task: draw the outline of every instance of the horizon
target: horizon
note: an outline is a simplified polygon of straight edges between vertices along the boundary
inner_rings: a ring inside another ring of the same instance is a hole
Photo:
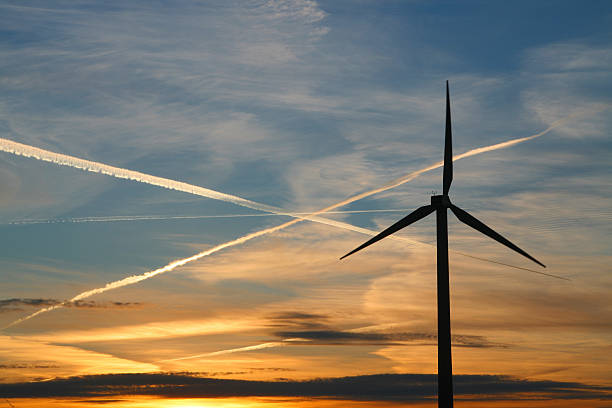
[[[611,350],[612,318],[610,143],[612,96],[612,7],[606,1],[571,1],[507,4],[472,1],[458,5],[446,2],[273,0],[146,3],[26,0],[2,3],[0,178],[3,199],[0,208],[2,283],[0,298],[0,394],[8,407],[91,406],[107,403],[120,407],[358,407],[362,406],[417,407],[436,406],[436,229],[433,215],[344,260],[338,259],[442,192],[446,79],[450,85],[454,163],[452,201],[547,266],[546,270],[448,215],[453,368],[456,406],[608,407],[612,397]]]

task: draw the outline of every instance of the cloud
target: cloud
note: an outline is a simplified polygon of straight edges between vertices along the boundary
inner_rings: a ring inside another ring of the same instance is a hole
[[[324,327],[328,320],[328,316],[321,314],[308,313],[293,311],[286,312],[279,312],[271,314],[267,317],[269,327],[298,327],[302,329],[312,329]]]
[[[305,331],[282,331],[276,332],[273,334],[287,341],[293,339],[286,344],[298,344],[302,345],[306,344],[315,345],[327,344],[344,345],[356,344],[361,345],[367,344],[378,345],[410,345],[411,342],[417,342],[422,345],[424,341],[429,344],[436,344],[437,338],[436,334],[426,333],[404,332],[373,332],[330,330],[313,330]],[[492,343],[482,336],[470,335],[452,335],[452,342],[454,346],[483,348],[488,347],[508,347],[504,345]],[[301,342],[298,340],[305,340]]]
[[[316,1],[312,0],[293,0],[287,1],[269,0],[263,4],[263,7],[274,11],[270,18],[277,19],[286,19],[292,22],[313,23],[320,21],[326,17],[327,13],[320,9]]]
[[[35,335],[35,339],[56,343],[75,344],[88,342],[122,341],[145,339],[152,339],[173,338],[202,335],[224,334],[256,330],[263,327],[263,323],[253,318],[245,317],[241,318],[231,317],[214,319],[161,321],[141,324],[82,330],[67,330]],[[18,338],[28,338],[23,335]]]
[[[0,364],[0,369],[42,369],[55,368],[59,368],[59,365],[54,364],[34,363],[10,363],[8,364]]]
[[[87,397],[124,395],[150,395],[170,397],[236,397],[259,396],[326,397],[375,401],[396,400],[400,401],[413,400],[429,401],[435,394],[436,375],[426,374],[386,374],[316,379],[304,381],[256,381],[215,379],[178,373],[126,374],[80,376],[50,380],[43,382],[0,384],[0,393],[7,398],[28,397],[32,398],[53,397]],[[514,399],[519,395],[523,400],[560,399],[612,399],[612,387],[603,387],[577,382],[537,381],[498,375],[455,375],[454,380],[457,399],[464,397],[480,400]]]
[[[42,299],[20,298],[13,298],[9,299],[4,299],[0,300],[0,310],[6,309],[13,310],[12,306],[19,306],[23,305],[30,306],[48,306],[57,304],[62,302],[52,299]]]
[[[320,320],[327,318],[325,315],[308,313],[298,312],[294,311],[292,312],[279,312],[271,315],[268,317],[272,320],[279,320],[284,322],[289,321]]]
[[[605,46],[590,45],[583,42],[574,41],[570,42],[559,42],[528,50],[525,54],[524,59],[524,64],[536,72],[545,73],[571,72],[580,73],[586,72],[607,74],[607,71],[612,64],[612,48]]]
[[[134,370],[141,372],[152,372],[159,371],[159,366],[116,356],[107,353],[81,349],[76,347],[54,344],[32,338],[0,336],[0,361],[2,361],[2,382],[6,382],[10,378],[20,381],[32,381],[38,379],[50,379],[77,373],[86,374],[119,373]]]
[[[599,44],[591,44],[585,41],[568,41],[548,44],[525,51],[522,60],[522,69],[530,80],[522,89],[521,99],[526,108],[544,123],[549,123],[577,105],[585,110],[599,105],[611,106],[612,102],[609,91],[612,85],[609,73],[612,62],[612,48]],[[587,139],[593,141],[606,138],[610,122],[609,115],[600,115],[589,120],[576,123],[567,123],[559,128],[558,134],[564,138],[579,140]]]
[[[19,306],[38,307],[46,307],[60,305],[64,307],[95,309],[117,309],[136,308],[143,307],[141,302],[98,301],[92,301],[78,300],[74,302],[71,302],[67,300],[61,300],[45,298],[11,298],[9,299],[0,299],[0,313],[4,313],[24,310]]]
[[[431,340],[431,335],[420,334],[398,333],[389,334],[383,333],[357,333],[348,331],[328,330],[315,330],[313,331],[283,331],[274,333],[276,336],[287,339],[292,338],[317,341],[312,344],[341,344],[362,343],[381,344],[392,343],[395,341],[425,339]]]
[[[173,4],[159,8],[141,0],[130,4],[54,4],[44,8],[1,4],[0,22],[16,39],[0,51],[0,59],[7,61],[0,84],[7,92],[0,104],[0,123],[3,136],[85,157],[98,157],[119,165],[138,162],[143,170],[167,174],[172,162],[179,163],[173,176],[207,181],[214,185],[233,184],[235,172],[243,171],[244,162],[257,162],[259,168],[272,174],[278,172],[277,165],[291,163],[309,143],[296,131],[287,132],[269,119],[278,117],[278,109],[316,105],[324,99],[314,93],[309,102],[302,100],[312,94],[314,83],[304,74],[310,71],[307,62],[320,39],[326,35],[326,14],[316,1],[298,0],[286,2],[229,0]],[[57,188],[63,192],[76,192],[73,200],[58,196],[55,211],[60,212],[94,201],[96,192],[109,190],[110,183],[91,183],[76,176],[71,183],[61,183]],[[28,199],[26,192],[17,192],[14,199],[47,214],[52,210],[43,196],[48,186],[37,190],[39,198]],[[21,184],[34,188],[36,178],[19,168],[10,185]],[[267,94],[284,95],[286,100],[266,102]],[[241,189],[246,195],[259,193],[257,183],[251,192],[243,185]],[[271,113],[268,105],[274,102],[277,107]],[[163,163],[159,159],[162,154],[169,159]]]
[[[375,236],[375,231],[320,217],[318,215],[337,208],[390,189],[411,181],[423,174],[439,167],[443,163],[439,162],[408,174],[381,187],[358,194],[323,208],[306,217],[299,217],[277,226],[268,228],[245,235],[189,257],[176,260],[163,267],[139,275],[135,275],[109,283],[103,287],[97,288],[78,294],[69,301],[74,302],[106,291],[133,284],[173,270],[178,267],[197,260],[229,247],[241,244],[254,238],[284,229],[306,219],[324,223]],[[99,172],[121,178],[126,178],[187,192],[201,191],[201,195],[264,211],[282,212],[282,210],[238,197],[200,187],[194,186],[188,184],[102,164],[52,152],[4,139],[0,139],[2,149],[9,152],[73,167],[89,171]],[[455,156],[459,159],[476,155],[486,152],[504,148],[530,140],[545,134],[563,122],[571,119],[573,114],[556,121],[547,128],[537,134],[471,150]],[[6,328],[13,326],[43,313],[57,309],[62,305],[55,305],[40,310],[34,313],[10,323]],[[393,234],[390,238],[416,243],[420,243]]]

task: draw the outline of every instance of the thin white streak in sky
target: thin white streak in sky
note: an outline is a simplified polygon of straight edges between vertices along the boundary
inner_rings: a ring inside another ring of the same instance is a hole
[[[17,155],[54,163],[59,165],[71,167],[90,172],[103,174],[122,179],[127,179],[172,190],[180,191],[199,196],[223,201],[264,212],[291,216],[301,220],[305,219],[336,227],[364,233],[364,229],[338,221],[316,216],[323,212],[327,212],[340,206],[336,205],[308,215],[298,215],[294,213],[290,213],[280,208],[256,202],[232,195],[174,180],[159,177],[135,171],[104,164],[57,153],[12,141],[7,139],[0,138],[0,150]]]
[[[325,212],[330,211],[358,200],[396,187],[412,180],[426,172],[441,167],[443,163],[439,162],[423,169],[413,172],[382,187],[359,194],[319,210],[306,217],[300,217],[274,227],[264,229],[216,246],[187,258],[180,259],[172,262],[161,268],[138,275],[134,275],[82,293],[72,298],[69,302],[80,300],[114,289],[136,283],[166,272],[171,271],[178,267],[212,254],[226,248],[244,243],[254,238],[278,231],[300,222],[306,219],[323,223],[370,235],[376,235],[377,232],[337,221],[315,216]],[[0,149],[11,153],[95,172],[106,174],[120,178],[125,178],[199,195],[197,192],[206,193],[206,197],[215,198],[256,209],[266,207],[272,212],[277,212],[276,208],[200,187],[114,167],[89,161],[58,154],[0,138]],[[531,136],[515,139],[485,147],[477,148],[453,157],[456,160],[487,152],[505,148],[542,136],[573,117],[596,112],[589,111],[572,114],[556,121],[543,131]],[[41,309],[34,313],[13,322],[1,329],[6,329],[43,313],[62,307],[61,304]],[[398,236],[391,235],[392,239],[406,241],[415,244],[431,246],[421,242]],[[469,255],[473,258],[486,260]],[[552,275],[557,278],[564,278]]]
[[[487,259],[482,258],[465,253],[459,251],[451,250],[449,251],[466,257],[483,261],[500,265],[510,267],[516,269],[527,271],[545,276],[568,281],[571,281],[571,279],[564,277],[540,271],[508,264],[498,261]]]
[[[260,211],[309,220],[343,228],[347,228],[349,224],[339,223],[315,216],[320,214],[401,185],[414,179],[424,173],[438,168],[444,165],[442,161],[408,174],[382,187],[358,194],[325,208],[310,214],[287,212],[279,208],[210,189],[186,183],[100,163],[53,152],[5,139],[0,137],[0,151],[75,168],[91,172],[103,174],[122,179],[127,179],[168,189],[228,202]],[[506,148],[541,136],[551,131],[558,126],[575,117],[600,112],[609,106],[601,106],[596,109],[573,113],[552,123],[548,128],[541,132],[527,137],[519,138],[489,146],[474,149],[453,157],[453,161],[487,152]]]
[[[170,359],[159,360],[154,363],[169,362],[178,361],[198,358],[205,357],[212,357],[220,355],[230,354],[240,352],[257,350],[276,347],[280,347],[288,345],[295,342],[299,342],[302,343],[310,341],[309,339],[295,338],[291,338],[287,339],[283,339],[282,341],[270,342],[263,343],[255,345],[223,350],[212,352],[176,358]]]
[[[286,345],[282,342],[268,342],[255,345],[231,349],[217,351],[215,352],[206,353],[182,357],[171,359],[160,360],[155,363],[165,362],[169,362],[200,358],[205,357],[212,357],[222,355],[235,353],[240,352],[258,350],[268,348],[276,347],[280,347]]]
[[[263,343],[256,345],[223,350],[212,352],[169,359],[160,360],[153,362],[156,364],[166,362],[171,362],[214,356],[240,352],[276,347],[285,346],[294,343],[303,344],[312,340],[309,339],[296,338],[291,338],[287,339],[284,339],[280,341]],[[374,332],[377,330],[384,329],[386,330],[402,326],[396,323],[389,323],[380,325],[368,326],[346,330],[346,332],[355,333],[363,333]]]
[[[552,123],[548,128],[536,134],[527,137],[512,139],[505,142],[483,147],[473,149],[461,154],[453,156],[453,161],[458,160],[487,152],[506,148],[543,136],[562,124],[573,118],[585,115],[594,114],[600,112],[610,107],[609,106],[600,106],[594,109],[573,113]],[[315,214],[318,214],[325,211],[349,204],[353,202],[390,189],[401,185],[414,179],[424,173],[442,167],[443,165],[443,160],[434,164],[401,177],[379,188],[368,191],[351,197],[345,200],[335,204]]]
[[[183,357],[155,361],[155,363],[170,362],[214,356],[240,352],[263,349],[266,348],[279,347],[288,345],[292,343],[297,343],[302,344],[311,341],[310,339],[296,338],[291,338],[280,341],[263,343],[256,345],[230,349],[213,352],[187,356]],[[373,332],[374,330],[395,328],[401,326],[396,323],[390,323],[388,324],[361,327],[347,330],[345,332],[356,333]]]
[[[17,320],[2,328],[5,329],[30,319],[40,314],[54,310],[63,306],[64,304],[74,302],[114,289],[130,285],[173,270],[178,267],[197,260],[226,248],[246,242],[254,238],[283,229],[300,221],[299,219],[294,219],[283,224],[251,233],[237,239],[220,244],[210,249],[206,250],[187,258],[176,260],[161,268],[138,275],[133,275],[117,281],[111,282],[102,287],[82,292],[66,302],[41,309],[23,318]]]
[[[45,224],[70,223],[103,222],[136,221],[161,220],[205,219],[213,218],[229,218],[252,217],[285,216],[291,216],[296,215],[305,216],[313,214],[309,212],[298,212],[296,213],[276,213],[254,214],[236,214],[214,215],[184,216],[151,215],[139,216],[108,216],[90,217],[68,218],[46,219],[24,219],[7,222],[5,225],[22,225]],[[403,212],[411,211],[414,209],[409,208],[405,209],[387,209],[365,210],[329,211],[325,214],[349,214],[372,213]]]
[[[200,196],[228,202],[260,211],[275,213],[282,212],[286,212],[278,208],[258,203],[236,196],[178,181],[151,175],[131,170],[108,165],[101,163],[78,158],[71,156],[57,153],[23,144],[6,139],[0,138],[0,150],[17,155],[79,169],[90,172],[103,174],[122,179],[126,179]]]

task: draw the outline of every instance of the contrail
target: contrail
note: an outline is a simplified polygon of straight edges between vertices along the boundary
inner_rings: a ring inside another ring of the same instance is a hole
[[[158,269],[137,275],[133,275],[117,281],[111,282],[102,287],[86,291],[79,294],[64,303],[41,309],[23,318],[17,320],[2,328],[3,330],[30,319],[36,316],[56,309],[61,307],[65,304],[84,299],[94,295],[136,283],[173,270],[178,267],[197,260],[229,247],[244,243],[254,238],[283,229],[300,221],[300,219],[294,219],[277,226],[257,231],[231,241],[229,241],[189,257],[176,260]]]
[[[69,303],[75,302],[111,290],[137,283],[161,274],[172,271],[178,267],[210,255],[223,249],[244,243],[252,239],[274,232],[279,231],[304,220],[296,218],[274,227],[268,228],[251,233],[231,241],[220,244],[210,249],[201,252],[189,257],[176,260],[158,269],[141,274],[127,277],[120,280],[111,282],[102,287],[86,291],[79,294],[67,301],[62,303],[41,309],[25,317],[19,319],[1,328],[1,331],[30,319],[41,314],[60,308]],[[331,225],[340,226],[343,228],[373,236],[378,232],[336,221],[329,220]],[[426,246],[430,245],[404,237],[398,236],[394,239],[409,243]]]
[[[67,304],[81,300],[100,293],[137,283],[163,273],[169,272],[180,266],[207,256],[226,248],[245,243],[250,240],[267,234],[281,230],[304,220],[296,218],[280,225],[251,233],[237,239],[220,244],[210,249],[206,250],[187,258],[176,260],[161,268],[138,275],[133,275],[117,281],[111,282],[102,287],[83,292],[69,300],[65,302],[45,308],[39,310],[25,317],[19,319],[1,328],[0,331],[9,328],[32,318],[38,315],[63,307]],[[487,262],[493,263],[510,267],[564,280],[570,280],[568,278],[516,266],[471,255],[457,251],[450,251],[460,255]],[[328,225],[340,226],[342,228],[372,236],[376,236],[379,232],[335,221]],[[390,236],[392,239],[410,244],[431,247],[432,245],[401,236]]]
[[[585,115],[598,113],[610,107],[607,105],[603,105],[594,109],[576,112],[555,121],[548,127],[544,130],[533,135],[525,137],[512,139],[507,141],[488,146],[473,149],[461,154],[453,156],[453,162],[465,158],[491,151],[507,148],[542,136],[550,132],[562,124],[573,118]],[[443,166],[443,160],[422,169],[415,171],[397,179],[381,187],[361,193],[346,199],[314,214],[317,214],[349,204],[353,202],[396,187],[413,180],[422,174],[435,169],[439,168]]]
[[[307,216],[313,214],[310,212],[297,212],[295,213],[275,213],[253,214],[230,214],[216,215],[182,216],[153,215],[133,216],[110,216],[88,217],[65,218],[47,219],[25,219],[10,221],[3,225],[23,225],[46,224],[69,223],[106,222],[137,221],[162,220],[204,219],[225,218],[258,217],[281,216]],[[404,209],[384,209],[362,210],[329,211],[325,214],[349,214],[372,213],[402,212],[411,211],[411,207]]]
[[[288,339],[284,339],[280,341],[268,342],[255,345],[229,349],[212,352],[169,359],[155,361],[155,363],[171,362],[214,356],[261,349],[286,346],[292,343],[297,342],[302,343],[309,340],[301,338],[290,338]],[[368,326],[346,330],[347,332],[360,333],[379,328],[390,328],[398,326],[400,325],[392,323],[390,324],[372,326]]]
[[[0,150],[17,155],[79,169],[90,172],[103,174],[122,179],[126,179],[200,196],[228,202],[260,211],[276,213],[284,211],[276,207],[255,202],[236,196],[219,192],[214,190],[170,179],[155,176],[131,170],[108,165],[101,163],[78,158],[71,156],[57,153],[12,141],[4,138],[0,138]]]
[[[356,195],[312,213],[308,218],[297,218],[274,227],[264,229],[224,243],[190,257],[174,261],[161,268],[143,274],[130,276],[121,280],[109,283],[103,287],[81,293],[67,302],[72,302],[117,288],[133,284],[160,274],[171,271],[176,268],[214,253],[226,248],[243,243],[260,236],[283,229],[307,219],[313,221],[315,216],[361,199],[396,187],[412,180],[424,173],[443,166],[443,161],[413,172],[382,187]],[[232,197],[237,199],[235,203],[245,202],[251,205],[259,205],[258,203],[200,187],[144,174],[58,154],[0,138],[0,149],[12,153],[51,162],[118,177],[141,181],[140,177],[144,176],[165,182],[158,184],[147,181],[143,182],[164,187],[167,182],[175,183],[179,186],[187,186],[194,191],[201,189],[209,193],[206,197],[216,196],[225,201],[230,201],[225,197]],[[571,118],[593,112],[589,111],[572,114],[556,121],[543,131],[527,137],[512,139],[508,141],[485,147],[477,148],[453,157],[453,161],[491,151],[506,148],[541,136],[551,131]],[[378,232],[321,217],[316,217],[318,222],[374,236]],[[62,304],[44,308],[23,318],[17,320],[2,328],[3,330],[30,319],[40,314],[62,307]],[[399,236],[393,238],[419,245],[429,245],[424,243]],[[113,169],[119,170],[117,174],[125,174],[125,177],[114,176]],[[491,261],[466,254],[459,253],[477,259]],[[549,275],[561,279],[568,279],[559,276]],[[178,188],[168,187],[175,190],[184,191]],[[269,208],[276,208],[261,204]],[[93,165],[90,170],[89,164]]]
[[[299,215],[288,212],[280,208],[256,202],[232,195],[178,181],[151,175],[127,169],[121,168],[57,153],[23,144],[6,139],[0,138],[0,150],[17,155],[36,159],[91,172],[103,174],[122,179],[126,179],[174,190],[223,201],[264,212],[291,216],[295,218],[308,220],[360,232],[358,227],[352,227],[347,224],[321,217],[317,217],[317,215],[339,207],[339,205],[306,215]]]
[[[568,281],[571,281],[571,279],[564,277],[536,270],[534,270],[509,264],[498,261],[482,258],[465,253],[453,250],[449,250],[449,251],[466,257],[483,261],[496,264],[513,268],[521,270],[527,271],[545,276]]]
[[[207,353],[176,358],[172,359],[168,359],[156,361],[156,363],[165,362],[169,362],[185,360],[198,358],[205,357],[211,357],[215,356],[235,353],[240,352],[258,350],[268,348],[285,346],[287,343],[279,342],[268,342],[255,345],[242,347],[238,348],[230,349]]]
[[[401,185],[414,179],[424,173],[441,167],[444,163],[441,161],[417,171],[410,173],[379,188],[355,195],[328,207],[310,214],[286,212],[280,208],[242,198],[237,196],[174,180],[155,176],[127,169],[53,152],[6,139],[0,137],[0,150],[17,155],[79,169],[90,172],[103,174],[122,179],[126,179],[208,198],[220,200],[260,211],[299,218],[331,225],[325,218],[314,219],[320,214]],[[537,134],[471,150],[453,157],[453,161],[487,152],[506,148],[541,136],[548,133],[560,125],[575,117],[599,112],[610,107],[606,105],[602,105],[594,109],[573,113],[552,123],[549,127]]]
[[[218,351],[182,357],[170,359],[159,360],[154,363],[179,361],[204,357],[211,357],[215,356],[235,353],[240,352],[257,350],[276,347],[282,347],[297,341],[301,342],[310,341],[306,339],[296,338],[288,338],[280,341],[270,342],[263,343],[255,345],[236,348],[223,350]]]
[[[269,348],[286,346],[292,343],[297,342],[303,343],[311,340],[300,338],[289,338],[274,342],[268,342],[255,345],[229,349],[212,352],[186,356],[177,358],[158,360],[154,362],[156,363],[171,362],[178,361],[228,354],[247,351]],[[355,333],[361,333],[371,331],[375,329],[386,329],[398,327],[400,325],[396,323],[387,323],[389,324],[373,325],[346,330],[346,332]]]

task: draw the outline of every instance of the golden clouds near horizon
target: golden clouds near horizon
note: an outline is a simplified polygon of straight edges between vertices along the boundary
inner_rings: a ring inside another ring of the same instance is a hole
[[[0,368],[0,382],[15,382],[51,379],[60,376],[66,376],[92,374],[133,372],[135,371],[146,372],[159,371],[158,365],[130,360],[106,353],[92,351],[72,346],[58,345],[30,339],[5,336],[0,336],[0,361],[4,362]]]

